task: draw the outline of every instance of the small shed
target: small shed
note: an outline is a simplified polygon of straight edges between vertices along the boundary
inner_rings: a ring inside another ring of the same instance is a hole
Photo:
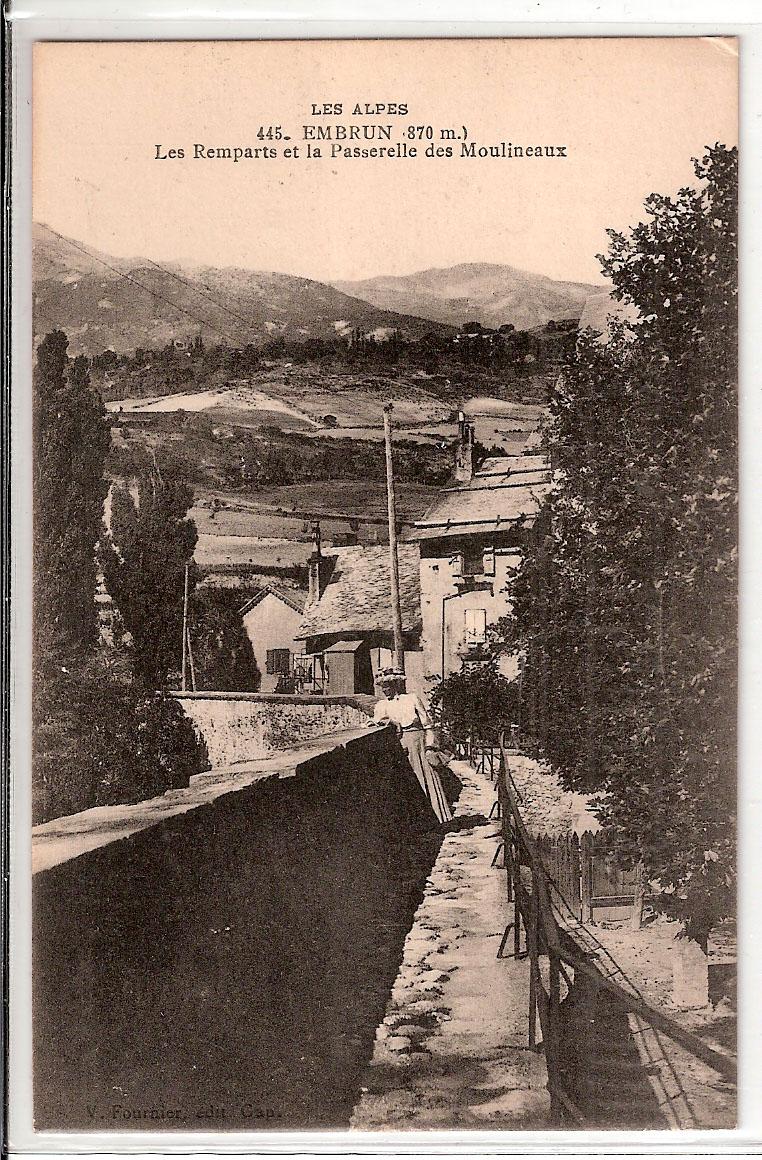
[[[353,546],[333,547],[331,555],[314,554],[309,562],[314,574],[308,599],[297,635],[304,643],[304,654],[296,660],[304,690],[334,694],[345,693],[374,693],[374,674],[383,662],[383,655],[390,659],[393,646],[393,623],[388,546]],[[421,691],[419,679],[421,668],[415,661],[421,654],[420,636],[421,618],[419,570],[419,550],[417,544],[400,544],[398,553],[404,654],[410,687]]]
[[[374,694],[374,676],[371,661],[371,651],[368,641],[363,639],[354,640],[339,640],[327,648],[324,653],[328,677],[328,690],[333,695],[359,693]]]

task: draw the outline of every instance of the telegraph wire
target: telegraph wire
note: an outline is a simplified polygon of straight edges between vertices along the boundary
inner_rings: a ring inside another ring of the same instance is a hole
[[[188,288],[194,293],[205,298],[213,305],[244,325],[251,330],[256,329],[251,322],[214,298],[210,293],[195,286],[166,267],[147,257],[141,259]],[[42,227],[69,245],[80,247],[70,239],[60,234],[44,223],[40,223]],[[95,261],[102,261],[98,257],[82,248],[82,252],[84,252]]]
[[[253,330],[257,329],[250,322],[214,298],[209,293],[199,289],[185,279],[160,264],[149,258],[144,258],[140,260],[149,263],[156,268],[190,289],[195,293],[205,298],[220,310],[226,312],[234,319],[244,324],[248,329]]]
[[[60,234],[48,226],[43,224],[43,228],[94,261],[99,263],[127,281],[135,285],[143,291],[164,302],[178,312],[186,315],[201,325],[206,326],[237,348],[240,344],[238,339],[223,331],[208,320],[182,307],[150,287],[146,286],[130,275],[119,270],[103,259],[96,256],[80,245]],[[250,324],[246,324],[251,329]]]
[[[257,329],[249,321],[213,297],[208,291],[202,290],[163,265],[147,257],[140,260],[153,266],[160,271],[188,288],[194,293],[205,298],[213,305],[244,325],[251,330]],[[60,234],[44,223],[40,223],[44,229],[53,234],[61,240],[70,245],[77,245],[72,240]],[[100,261],[95,254],[87,254],[94,260]]]

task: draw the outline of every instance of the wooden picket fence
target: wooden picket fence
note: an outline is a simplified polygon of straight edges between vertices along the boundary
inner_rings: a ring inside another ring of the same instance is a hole
[[[634,903],[637,873],[636,869],[624,869],[619,865],[612,838],[603,830],[596,833],[587,832],[580,836],[573,834],[555,836],[544,834],[535,837],[536,848],[557,891],[576,918],[586,922],[594,922],[596,909],[630,906]],[[500,775],[501,761],[500,743],[470,738],[453,743],[456,756],[469,761],[479,773],[496,783]]]
[[[637,874],[636,869],[624,869],[619,865],[610,839],[604,830],[594,834],[586,831],[580,838],[576,833],[553,836],[545,834],[535,838],[535,846],[550,879],[567,906],[577,919],[587,922],[594,921],[596,909],[628,906],[634,902]]]

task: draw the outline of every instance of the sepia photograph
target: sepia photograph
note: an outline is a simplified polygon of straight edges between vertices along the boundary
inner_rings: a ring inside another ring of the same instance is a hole
[[[737,1127],[736,777],[738,500],[738,40],[726,36],[654,37],[36,42],[32,56],[31,448],[31,749],[14,757],[31,800],[31,1112],[36,1133],[426,1132],[695,1131]]]

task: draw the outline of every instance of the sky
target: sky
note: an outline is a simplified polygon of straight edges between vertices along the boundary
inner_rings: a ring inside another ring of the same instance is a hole
[[[326,281],[405,273],[466,262],[503,263],[568,281],[601,282],[596,254],[607,248],[606,228],[626,229],[643,219],[643,200],[651,192],[672,193],[695,180],[691,160],[716,140],[731,146],[737,139],[737,43],[730,38],[699,38],[89,43],[35,44],[33,102],[34,146],[33,217],[61,233],[114,256],[282,272]],[[305,128],[392,125],[392,140],[336,142],[362,147],[416,146],[417,158],[330,158],[330,144],[321,143],[322,158],[306,159]],[[471,145],[564,146],[566,157],[460,157],[461,141],[443,139],[441,129],[453,129]],[[238,161],[192,156],[195,146],[276,148],[279,156]],[[414,126],[431,126],[434,146],[453,148],[453,157],[425,157],[426,144],[403,136]],[[352,115],[356,103],[408,105],[408,114]],[[279,126],[290,142],[257,138],[258,129]],[[312,106],[342,102],[342,115],[314,115]],[[185,158],[156,157],[157,148],[185,150]],[[282,155],[297,146],[298,158]]]

